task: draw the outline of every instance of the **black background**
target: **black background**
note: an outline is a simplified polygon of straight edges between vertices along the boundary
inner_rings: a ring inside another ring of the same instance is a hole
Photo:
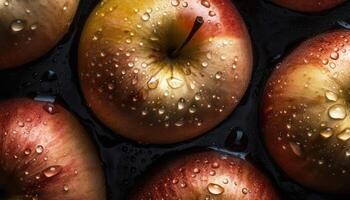
[[[162,156],[168,154],[172,155],[187,152],[191,149],[211,147],[235,154],[249,154],[248,158],[269,175],[281,192],[282,199],[291,200],[329,200],[340,199],[333,196],[324,195],[310,191],[293,182],[276,166],[268,155],[261,141],[259,126],[258,113],[262,92],[267,79],[277,63],[297,45],[304,40],[320,33],[342,27],[350,29],[350,25],[346,21],[350,22],[350,1],[330,11],[313,14],[304,14],[291,11],[277,6],[267,1],[259,0],[233,0],[246,22],[253,40],[255,61],[254,70],[250,87],[241,103],[229,117],[217,127],[201,137],[178,144],[162,146],[142,146],[117,135],[100,123],[88,109],[80,91],[77,70],[77,51],[80,34],[86,19],[98,2],[97,0],[82,0],[76,17],[70,31],[60,43],[46,55],[34,62],[19,68],[0,72],[0,97],[4,99],[20,96],[53,95],[80,119],[96,142],[104,165],[107,182],[109,200],[122,200],[145,171],[150,166],[154,163],[161,165]],[[235,136],[241,132],[245,133],[243,139],[238,140]]]

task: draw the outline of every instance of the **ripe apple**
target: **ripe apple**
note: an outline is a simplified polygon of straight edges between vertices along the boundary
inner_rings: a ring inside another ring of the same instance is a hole
[[[100,200],[105,199],[105,188],[104,176],[96,150],[83,128],[74,117],[60,106],[52,103],[39,102],[28,99],[14,99],[0,102],[0,199],[61,200],[75,200],[79,199],[92,200]]]
[[[287,8],[293,10],[303,12],[319,12],[327,10],[335,7],[345,2],[347,0],[271,0],[275,3],[279,5]]]
[[[350,75],[350,30],[337,30],[328,33],[322,34],[303,43],[285,59],[272,75],[267,85],[263,99],[262,112],[262,122],[263,136],[268,149],[279,166],[292,178],[301,184],[315,190],[330,193],[349,193],[348,185],[350,184],[350,122],[349,91]]]
[[[82,34],[79,52],[79,68],[81,85],[88,104],[100,120],[114,131],[128,138],[144,143],[173,143],[196,137],[213,128],[228,116],[239,102],[248,86],[252,69],[252,52],[250,39],[244,23],[238,12],[229,0],[145,0],[141,2],[137,0],[110,0],[101,2],[97,7],[88,20]]]
[[[0,0],[0,69],[15,67],[34,60],[48,52],[63,36],[67,32],[75,14],[79,1],[80,0]]]
[[[227,200],[275,200],[279,199],[277,192],[268,178],[252,165],[248,162],[237,157],[223,155],[217,152],[210,151],[200,152],[180,156],[176,159],[166,163],[162,163],[158,167],[154,168],[149,177],[145,178],[143,182],[131,192],[129,200],[161,200],[165,199],[170,200],[176,200],[181,199],[185,200],[204,199],[210,200],[214,199]]]

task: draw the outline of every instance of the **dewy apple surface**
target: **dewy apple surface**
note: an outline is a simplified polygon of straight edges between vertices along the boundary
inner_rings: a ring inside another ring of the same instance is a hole
[[[129,1],[113,0],[101,2],[92,13],[87,21],[82,34],[79,50],[79,75],[82,89],[87,102],[91,109],[100,120],[118,134],[141,143],[152,144],[165,144],[179,142],[193,138],[205,133],[221,122],[232,112],[243,96],[248,86],[251,77],[252,67],[252,49],[249,35],[242,19],[235,7],[229,0],[203,1],[192,0],[186,1],[186,5],[176,1],[150,0],[140,2],[136,0]]]
[[[53,1],[41,0],[30,1],[14,0],[0,0],[0,69],[16,67],[33,61],[44,55],[59,42],[68,31],[73,20],[80,0],[57,0]]]

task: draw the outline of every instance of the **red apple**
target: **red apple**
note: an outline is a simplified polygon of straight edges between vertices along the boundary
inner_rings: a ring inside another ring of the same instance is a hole
[[[63,36],[67,32],[75,14],[79,1],[80,0],[0,0],[0,69],[15,67],[34,60],[48,52]]]
[[[194,153],[180,156],[175,160],[165,163],[161,163],[158,168],[154,168],[150,177],[145,178],[143,183],[133,191],[131,193],[129,200],[165,200],[192,200],[196,199],[211,200],[217,199],[224,200],[275,200],[279,199],[278,195],[268,178],[252,165],[248,162],[237,157],[228,156],[212,151]]]
[[[11,99],[0,103],[0,190],[6,192],[2,198],[8,199],[49,200],[101,200],[105,199],[105,187],[104,177],[96,150],[83,128],[74,117],[60,106],[55,104],[34,101],[27,99]]]
[[[303,43],[289,55],[275,71],[268,82],[263,99],[262,112],[262,120],[263,136],[268,149],[279,166],[292,178],[301,184],[318,191],[340,194],[341,193],[349,193],[348,186],[350,182],[350,109],[349,105],[350,95],[349,85],[350,81],[350,30],[337,30],[328,33],[322,34]]]
[[[128,138],[145,143],[173,143],[196,137],[210,130],[226,118],[234,109],[244,94],[248,86],[252,69],[252,53],[250,39],[243,21],[236,9],[229,0],[143,0],[112,0],[101,2],[89,18],[82,34],[79,52],[79,68],[81,85],[88,104],[100,120],[114,131]]]
[[[275,3],[279,5],[296,11],[305,12],[319,12],[327,10],[335,7],[345,2],[347,0],[271,0]]]

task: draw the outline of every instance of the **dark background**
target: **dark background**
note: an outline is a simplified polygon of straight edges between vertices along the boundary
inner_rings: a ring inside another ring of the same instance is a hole
[[[350,22],[350,2],[329,11],[315,14],[303,14],[291,11],[274,5],[267,1],[259,0],[234,0],[234,2],[245,19],[253,40],[255,59],[254,71],[250,87],[241,103],[229,117],[217,127],[201,137],[178,144],[162,146],[142,146],[117,135],[100,123],[88,109],[80,91],[77,73],[77,51],[80,34],[86,19],[98,2],[97,0],[82,0],[76,17],[70,31],[60,43],[44,57],[21,68],[3,71],[0,72],[0,98],[4,99],[17,96],[29,96],[44,95],[53,96],[70,110],[77,115],[95,140],[99,148],[105,171],[107,182],[109,200],[122,200],[149,166],[162,160],[161,156],[169,154],[173,155],[193,149],[212,147],[223,151],[240,154],[248,154],[248,158],[269,175],[274,180],[282,195],[282,199],[291,200],[330,200],[341,199],[334,197],[312,192],[294,183],[276,166],[268,155],[261,141],[258,114],[261,96],[267,79],[277,63],[297,45],[304,40],[319,33],[341,27],[350,29],[350,25],[346,21]]]

